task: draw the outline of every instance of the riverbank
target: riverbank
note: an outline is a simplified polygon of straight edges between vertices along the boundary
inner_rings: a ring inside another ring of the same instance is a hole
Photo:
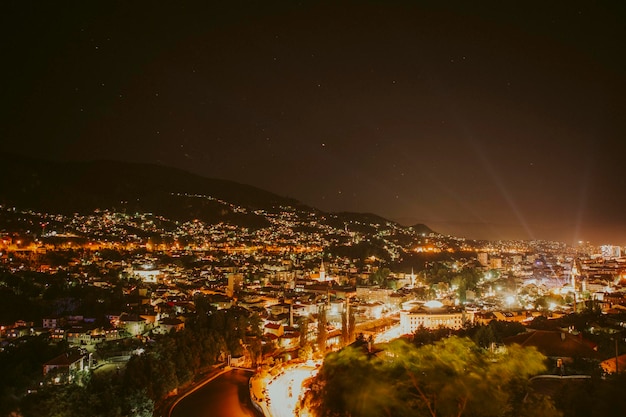
[[[299,403],[303,397],[303,384],[305,380],[316,374],[318,369],[322,361],[302,361],[298,360],[278,365],[269,372],[263,373],[256,373],[250,380],[250,397],[254,406],[264,417],[291,416],[298,413]]]
[[[249,386],[250,396],[253,406],[265,417],[271,417],[267,401],[266,392],[266,380],[259,373],[255,373],[250,380]]]
[[[224,373],[230,370],[225,364],[220,364],[212,367],[199,375],[195,380],[181,387],[178,387],[176,394],[165,399],[155,406],[153,417],[167,417],[171,416],[172,411],[176,404],[189,395]]]
[[[187,397],[203,387],[207,384],[225,373],[232,371],[234,368],[229,367],[222,364],[210,370],[198,377],[195,381],[190,383],[183,387],[179,387],[177,394],[166,399],[156,407],[153,416],[156,417],[171,417],[173,411],[177,404]],[[250,379],[248,387],[251,402],[254,408],[264,417],[272,417],[269,406],[266,388],[266,379],[256,372]]]

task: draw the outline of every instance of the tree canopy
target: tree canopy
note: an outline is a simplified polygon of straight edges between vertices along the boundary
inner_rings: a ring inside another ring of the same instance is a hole
[[[108,417],[128,416],[133,417],[151,417],[155,405],[177,387],[188,383],[228,354],[237,355],[242,354],[248,338],[257,340],[259,332],[259,317],[242,309],[235,307],[225,310],[201,310],[201,314],[186,322],[184,330],[154,337],[155,343],[140,344],[144,349],[142,354],[133,355],[124,368],[117,372],[87,374],[82,384],[72,384],[65,386],[42,385],[37,392],[23,397],[19,404],[20,412],[24,417],[73,416],[82,416],[86,415]],[[9,361],[21,364],[19,356],[5,350],[0,357],[0,368],[6,375],[19,377],[24,367],[11,367]],[[12,411],[17,407],[15,402],[0,406],[0,411]],[[0,399],[11,398],[12,391],[0,389]],[[33,343],[32,348],[41,350],[42,347]],[[41,364],[36,371],[41,372]],[[20,352],[28,353],[23,348]]]
[[[559,416],[558,412],[547,398],[533,393],[528,383],[528,378],[545,370],[543,356],[535,350],[514,346],[508,348],[505,354],[494,354],[482,349],[467,338],[450,337],[426,346],[418,347],[402,340],[396,340],[375,355],[366,350],[350,347],[328,355],[305,400],[305,405],[320,417],[428,416],[432,417],[491,416]]]

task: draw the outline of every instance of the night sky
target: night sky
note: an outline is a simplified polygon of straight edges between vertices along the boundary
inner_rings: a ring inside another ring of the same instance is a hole
[[[436,1],[284,2],[61,2],[5,1],[0,7],[0,98],[0,137],[5,151],[49,159],[69,160],[106,159],[154,163],[253,185],[328,211],[372,212],[404,224],[425,223],[438,231],[471,238],[582,240],[626,245],[626,97],[626,13],[618,1],[538,1],[440,2]]]

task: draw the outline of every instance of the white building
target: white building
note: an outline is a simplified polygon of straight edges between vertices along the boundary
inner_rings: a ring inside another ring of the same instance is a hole
[[[444,305],[437,301],[430,301],[423,304],[415,302],[411,303],[405,303],[405,307],[414,306],[409,309],[403,309],[400,313],[400,326],[402,334],[411,334],[421,327],[428,329],[435,329],[441,327],[456,329],[460,329],[468,322],[473,322],[473,313],[459,309]]]
[[[145,283],[157,283],[159,278],[162,274],[159,269],[132,269],[132,275],[136,277]]]

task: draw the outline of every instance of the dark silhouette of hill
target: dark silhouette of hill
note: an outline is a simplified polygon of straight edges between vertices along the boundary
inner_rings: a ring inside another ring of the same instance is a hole
[[[255,187],[227,180],[202,177],[179,169],[156,165],[102,160],[88,161],[49,161],[0,152],[0,204],[49,213],[71,214],[76,213],[87,214],[99,209],[130,213],[152,213],[173,220],[184,221],[196,219],[209,223],[227,222],[247,227],[261,227],[270,225],[267,217],[254,211],[276,212],[282,207],[289,206],[304,213],[316,213],[325,217],[325,222],[337,228],[366,233],[374,233],[379,229],[384,229],[395,223],[371,213],[325,213],[300,203],[296,200],[279,196]],[[430,229],[423,225],[414,225],[414,230],[419,233],[431,233]]]
[[[260,222],[259,226],[266,222],[266,218],[249,212],[256,209],[269,210],[281,205],[302,206],[299,202],[250,186],[226,180],[206,178],[173,168],[149,164],[128,163],[102,160],[83,162],[53,162],[0,153],[0,203],[37,210],[67,214],[92,212],[97,209],[109,209],[124,212],[150,212],[178,220],[198,219],[210,222],[231,220],[239,224]],[[232,204],[248,209],[248,214],[233,210]]]

